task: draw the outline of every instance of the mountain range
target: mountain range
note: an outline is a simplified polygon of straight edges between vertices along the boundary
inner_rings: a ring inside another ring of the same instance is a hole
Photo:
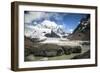
[[[87,15],[87,17],[82,19],[81,20],[79,24],[73,32],[72,34],[68,35],[68,37],[67,38],[71,40],[90,40],[90,15]]]
[[[27,25],[25,28],[25,35],[26,37],[35,38],[49,37],[51,37],[54,38],[52,37],[57,38],[61,38],[62,36],[66,36],[69,34],[65,33],[65,32],[62,25],[58,25],[54,22],[47,20],[43,21],[43,23],[39,24],[38,24],[35,26],[31,25]]]

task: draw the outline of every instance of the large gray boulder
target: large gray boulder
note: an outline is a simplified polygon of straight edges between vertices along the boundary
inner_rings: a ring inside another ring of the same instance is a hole
[[[32,54],[29,55],[24,58],[24,61],[34,61],[35,59],[34,55]]]
[[[85,45],[90,45],[90,43],[91,42],[87,41],[85,42],[79,43],[84,46]]]
[[[70,55],[72,53],[81,53],[82,51],[81,46],[73,46],[69,45],[71,46],[68,45],[66,46],[62,46],[62,50],[63,48],[64,52],[66,55]]]
[[[82,51],[82,50],[81,46],[73,46],[72,49],[72,53],[81,53]]]
[[[63,52],[67,55],[70,55],[72,52],[72,47],[70,46],[62,46],[62,49],[65,51]]]
[[[55,44],[44,44],[42,45],[38,46],[40,47],[34,47],[32,50],[33,54],[36,56],[50,57],[57,56],[64,54],[64,53],[63,49],[59,46]]]
[[[45,50],[44,53],[45,55],[43,56],[50,57],[57,56],[57,51],[55,50]]]
[[[88,52],[84,52],[84,53],[73,57],[72,59],[85,59],[90,58],[90,50],[86,51]]]
[[[27,48],[25,48],[24,51],[24,55],[25,57],[31,54],[31,49]]]
[[[41,42],[46,40],[48,38],[44,37],[40,37],[42,38],[31,38],[31,41],[34,42]]]

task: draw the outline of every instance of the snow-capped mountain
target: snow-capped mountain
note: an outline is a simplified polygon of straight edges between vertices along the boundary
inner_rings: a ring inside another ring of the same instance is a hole
[[[62,37],[65,33],[63,29],[64,29],[62,25],[57,25],[55,22],[47,20],[45,20],[40,24],[35,25],[37,26],[30,25],[26,25],[25,28],[25,35],[26,37],[35,38],[42,38],[47,37],[44,35],[49,34],[51,34],[51,36],[53,32],[54,34],[52,35],[58,35],[56,36]]]
[[[87,17],[82,19],[81,20],[79,24],[75,30],[74,30],[72,34],[67,37],[71,40],[90,40],[90,15],[87,15]]]

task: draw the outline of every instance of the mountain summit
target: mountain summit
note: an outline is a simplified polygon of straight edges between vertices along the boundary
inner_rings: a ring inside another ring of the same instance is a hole
[[[25,27],[25,35],[26,37],[30,37],[30,38],[37,38],[38,37],[38,38],[41,38],[41,37],[51,37],[52,36],[52,39],[53,37],[56,37],[56,38],[59,37],[59,38],[62,37],[63,35],[65,35],[65,32],[63,27],[63,25],[58,25],[58,24],[56,24],[55,22],[49,20],[45,20],[41,23],[34,26],[33,25],[28,25]],[[50,36],[46,36],[48,33]],[[57,36],[57,37],[56,36]]]

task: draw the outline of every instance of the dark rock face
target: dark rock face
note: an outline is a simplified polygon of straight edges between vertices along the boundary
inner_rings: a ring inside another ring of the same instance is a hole
[[[31,50],[27,48],[25,48],[24,51],[24,55],[27,56],[31,54]]]
[[[81,53],[82,51],[81,46],[65,46],[61,47],[63,48],[65,54],[68,55],[72,53]]]
[[[64,51],[61,46],[57,51],[57,55],[59,56],[64,54]]]
[[[80,44],[82,45],[90,45],[90,42],[84,42],[82,43]]]
[[[73,59],[83,59],[90,58],[90,50],[88,50],[88,51],[80,55],[78,55],[72,58]]]
[[[42,45],[41,45],[37,47],[34,46],[33,50],[32,48],[31,51],[35,56],[42,56],[47,57],[51,57],[64,54],[64,53],[63,49],[59,46],[54,44],[44,44]]]
[[[90,15],[88,14],[86,18],[81,19],[80,23],[73,32],[73,33],[68,36],[69,39],[72,40],[88,40],[89,42],[90,38]]]
[[[72,53],[81,53],[81,51],[82,51],[80,46],[59,46],[55,44],[36,44],[34,45],[29,48],[25,48],[25,56],[29,56],[27,55],[32,54],[35,56],[37,56],[50,57],[59,56],[64,54],[69,55]]]
[[[51,33],[46,33],[45,36],[47,37],[51,37]]]
[[[35,56],[39,56],[48,57],[56,56],[57,55],[57,51],[52,49],[50,50],[51,49],[44,50],[43,48],[39,48],[37,49],[33,49],[32,51]]]
[[[44,53],[45,55],[43,56],[50,57],[57,56],[57,51],[55,50],[45,50]]]
[[[62,47],[64,51],[64,52],[66,55],[70,55],[72,53],[72,49],[71,46],[64,46]]]
[[[31,41],[34,42],[38,42],[39,40],[39,38],[32,38]]]
[[[82,51],[81,47],[80,46],[76,46],[72,48],[72,53],[81,53]]]
[[[25,38],[25,48],[24,53],[25,51],[24,56],[26,57],[30,55],[30,54],[34,54],[32,55],[36,56],[49,57],[60,56],[64,54],[69,55],[73,53],[81,53],[81,51],[82,51],[80,46],[70,46],[72,45],[68,46],[69,45],[65,46],[60,46],[56,44],[47,44],[35,43],[30,40],[31,39]]]
[[[48,33],[44,35],[47,37],[51,37],[55,38],[59,38],[61,37],[54,32],[52,30],[51,33]]]
[[[25,48],[32,48],[33,44],[34,44],[31,40],[30,38],[26,37],[24,37],[24,41],[25,45],[24,43]]]
[[[32,53],[36,56],[45,56],[45,54],[43,50],[39,49],[32,49]]]

